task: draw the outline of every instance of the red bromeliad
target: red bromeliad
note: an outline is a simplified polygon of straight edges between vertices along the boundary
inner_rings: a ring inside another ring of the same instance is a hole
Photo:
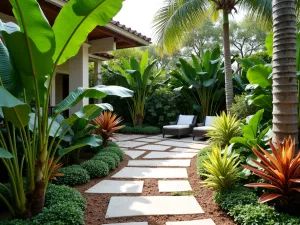
[[[285,139],[284,140],[282,145],[277,138],[277,149],[270,140],[271,149],[273,154],[267,153],[269,152],[261,148],[259,149],[262,151],[256,150],[254,147],[252,150],[254,153],[261,161],[251,159],[260,169],[255,168],[247,165],[243,165],[243,167],[250,170],[257,176],[265,180],[268,183],[253,183],[247,184],[244,186],[249,187],[270,189],[274,192],[270,193],[265,193],[259,198],[259,202],[262,203],[270,201],[275,199],[288,200],[296,192],[300,192],[299,184],[300,182],[300,152],[295,155],[295,144],[289,136],[289,140]]]

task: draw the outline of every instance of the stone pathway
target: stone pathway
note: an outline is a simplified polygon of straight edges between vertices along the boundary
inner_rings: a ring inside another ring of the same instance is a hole
[[[127,166],[123,168],[112,176],[110,180],[104,180],[87,190],[86,193],[103,194],[107,193],[114,194],[110,199],[105,218],[125,218],[121,223],[107,223],[102,225],[148,225],[149,221],[137,222],[130,222],[130,217],[143,216],[166,215],[192,215],[203,214],[204,212],[196,199],[193,195],[182,195],[178,194],[171,196],[166,193],[192,192],[191,186],[188,180],[188,174],[186,168],[190,166],[191,160],[202,148],[206,147],[206,143],[201,141],[193,141],[191,137],[185,138],[183,140],[175,139],[163,139],[162,135],[150,136],[148,137],[140,135],[117,135],[115,138],[120,147],[125,148],[125,154],[129,156],[133,160],[129,160]],[[143,196],[144,181],[150,179],[157,179],[157,184],[152,188],[156,188],[162,194],[159,196]],[[192,216],[190,221],[169,221],[164,225],[216,225],[210,218],[198,220],[192,220]],[[130,196],[130,194],[139,194],[139,196]]]

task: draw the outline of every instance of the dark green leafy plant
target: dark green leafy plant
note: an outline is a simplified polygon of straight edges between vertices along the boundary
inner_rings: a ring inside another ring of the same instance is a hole
[[[233,144],[241,146],[249,149],[250,151],[253,147],[257,148],[257,146],[262,146],[260,147],[265,148],[268,143],[268,142],[272,135],[270,126],[267,125],[264,129],[261,129],[262,127],[261,123],[263,118],[264,109],[262,109],[258,111],[257,110],[256,114],[251,117],[246,120],[248,120],[245,125],[242,125],[242,137],[233,137],[230,141],[231,144]]]
[[[170,83],[173,87],[175,91],[179,91],[182,95],[186,96],[187,101],[191,99],[198,104],[194,107],[200,109],[200,120],[203,121],[205,116],[214,116],[218,112],[220,105],[224,99],[224,90],[223,86],[224,82],[224,74],[221,68],[220,48],[218,45],[212,52],[207,51],[202,55],[201,62],[196,56],[192,56],[192,65],[184,59],[182,58],[179,60],[178,69],[170,72],[170,74],[172,77]]]
[[[121,160],[120,159],[120,158],[117,153],[105,151],[103,151],[105,152],[101,151],[96,155],[99,156],[108,156],[114,158],[115,162],[116,160],[117,165],[119,164]]]
[[[108,165],[104,162],[99,160],[89,160],[81,164],[81,168],[82,166],[88,173],[91,178],[100,178],[105,176],[108,175],[109,171]]]
[[[162,131],[161,130],[159,127],[149,126],[137,126],[133,127],[129,126],[125,126],[125,127],[118,131],[119,133],[134,134],[158,134]]]
[[[74,186],[88,183],[90,179],[90,177],[87,171],[80,166],[78,165],[72,165],[74,166],[70,166],[59,169],[57,172],[61,173],[64,175],[61,177],[57,177],[57,179],[52,181],[54,184],[72,186]]]
[[[150,124],[156,125],[160,127],[166,125],[171,121],[176,121],[177,116],[179,115],[183,107],[182,104],[185,102],[178,103],[178,99],[180,99],[177,93],[172,91],[167,88],[156,89],[155,91],[152,95],[147,98],[146,103],[146,110],[145,121]]]

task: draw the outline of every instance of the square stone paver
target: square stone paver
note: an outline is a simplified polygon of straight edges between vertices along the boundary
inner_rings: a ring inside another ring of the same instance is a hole
[[[189,181],[185,180],[173,180],[169,181],[165,180],[159,180],[158,182],[159,192],[176,192],[187,191],[191,191],[192,189],[189,183]]]
[[[168,215],[191,214],[199,214],[204,212],[194,196],[140,196],[130,196],[128,197],[122,196],[118,197],[111,197],[106,214],[106,218],[121,217],[139,216],[156,215]]]
[[[126,134],[115,134],[113,138],[117,141],[123,141],[135,139],[140,138],[146,137],[143,135],[134,135],[130,134],[132,135],[128,134],[130,135]]]
[[[148,222],[129,222],[127,223],[120,223],[106,224],[101,224],[104,225],[148,225]]]
[[[143,157],[144,158],[158,159],[162,159],[162,158],[166,159],[170,159],[187,158],[192,158],[198,154],[196,153],[189,153],[173,152],[150,152],[150,153]]]
[[[144,181],[127,181],[107,180],[103,180],[97,184],[86,191],[84,192],[89,193],[114,193],[118,194],[125,193],[142,193]]]
[[[142,146],[135,149],[139,149],[142,150],[157,151],[164,151],[170,148],[171,148],[171,146],[155,145],[144,145],[146,146]]]
[[[182,160],[131,160],[128,162],[128,166],[141,166],[158,167],[189,167],[191,162],[192,161],[188,159],[184,160],[184,159]]]
[[[123,141],[121,142],[117,142],[117,143],[120,147],[131,148],[135,148],[135,147],[147,144],[148,143],[143,142],[129,141]]]
[[[162,135],[157,135],[155,136],[146,137],[152,139],[156,139],[160,140],[164,139]]]
[[[135,141],[138,141],[150,143],[158,142],[161,141],[157,139],[145,138],[138,138],[140,139],[135,139]]]
[[[199,150],[203,148],[207,147],[207,145],[195,143],[180,142],[180,140],[176,141],[167,140],[165,141],[157,142],[156,144],[172,146],[177,147],[188,148],[199,149]]]
[[[216,225],[213,221],[212,219],[204,219],[200,220],[186,221],[167,222],[166,221],[166,225]]]
[[[143,154],[147,152],[145,151],[139,151],[129,150],[125,150],[124,153],[130,157],[130,158],[135,159],[142,155]]]
[[[133,167],[126,167],[122,169],[119,172],[112,176],[114,178],[164,178],[186,178],[188,177],[186,168],[153,168]]]
[[[193,153],[197,153],[201,150],[197,150],[188,148],[181,148],[177,147],[173,149],[172,148],[171,152],[180,152]]]

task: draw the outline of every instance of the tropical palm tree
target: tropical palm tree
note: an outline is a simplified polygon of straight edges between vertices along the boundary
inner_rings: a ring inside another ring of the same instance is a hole
[[[273,129],[274,137],[276,136],[281,142],[286,137],[290,136],[296,140],[296,146],[298,143],[298,129],[297,106],[298,102],[297,97],[296,61],[296,25],[295,0],[273,0],[272,4],[273,24],[273,31],[274,35],[273,40],[273,115]]]
[[[223,34],[224,58],[225,80],[226,102],[226,107],[229,111],[233,102],[233,89],[232,78],[231,59],[229,33],[229,15],[233,12],[237,12],[236,6],[247,9],[248,15],[251,15],[256,18],[260,18],[260,20],[267,24],[271,24],[272,8],[271,0],[165,0],[164,5],[156,14],[153,23],[158,43],[162,50],[165,50],[170,53],[182,43],[189,34],[189,33],[203,22],[205,17],[211,13],[213,20],[217,20],[220,11],[222,11],[223,17]]]

